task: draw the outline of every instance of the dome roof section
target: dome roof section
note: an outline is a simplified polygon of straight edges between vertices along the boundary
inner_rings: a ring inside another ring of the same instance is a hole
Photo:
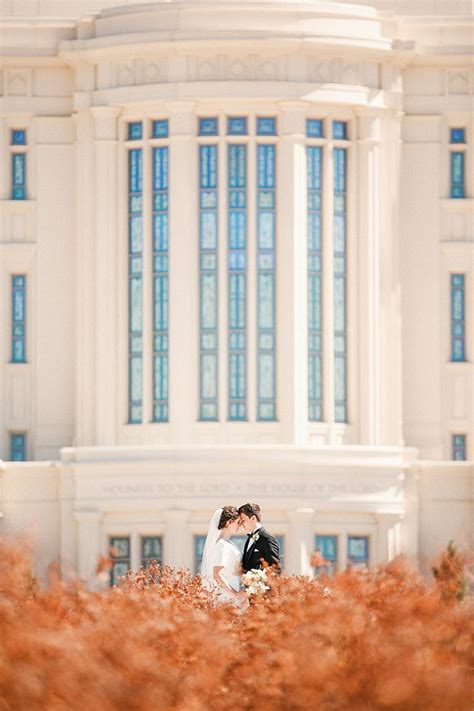
[[[266,43],[305,46],[319,46],[341,52],[344,47],[384,53],[392,48],[390,21],[372,7],[325,0],[309,0],[301,2],[289,2],[285,0],[249,0],[209,2],[209,0],[193,0],[189,2],[172,1],[168,2],[156,2],[105,9],[93,19],[81,23],[76,41],[62,43],[62,51],[84,51],[109,49],[140,44],[143,51],[147,45],[186,44],[197,45],[215,43],[233,44],[242,43]]]

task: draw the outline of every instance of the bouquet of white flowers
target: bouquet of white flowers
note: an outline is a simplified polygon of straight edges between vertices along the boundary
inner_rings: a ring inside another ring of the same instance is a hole
[[[265,591],[270,589],[268,585],[266,585],[267,579],[267,572],[263,569],[252,569],[241,576],[241,580],[248,596],[264,593]]]

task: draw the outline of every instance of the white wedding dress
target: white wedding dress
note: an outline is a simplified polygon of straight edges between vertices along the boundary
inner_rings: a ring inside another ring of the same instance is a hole
[[[204,584],[210,589],[217,591],[219,601],[224,602],[232,602],[235,604],[239,604],[231,593],[218,584],[213,577],[214,567],[222,567],[221,575],[233,590],[239,591],[240,587],[240,576],[241,554],[238,548],[230,541],[220,538],[220,532],[218,528],[218,524],[222,513],[222,509],[218,509],[214,514],[211,520],[204,548],[201,569],[201,574]]]

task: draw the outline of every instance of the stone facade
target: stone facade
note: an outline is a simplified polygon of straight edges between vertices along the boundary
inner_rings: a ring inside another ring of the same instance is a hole
[[[222,503],[260,502],[269,529],[283,537],[286,570],[307,573],[316,535],[337,536],[337,569],[348,563],[348,536],[367,538],[369,566],[403,553],[426,561],[452,538],[464,546],[473,546],[473,465],[452,460],[453,435],[465,435],[464,455],[472,458],[474,435],[472,168],[472,108],[474,76],[469,56],[472,27],[469,2],[384,0],[361,2],[184,2],[117,3],[108,1],[1,0],[2,40],[0,75],[0,436],[0,531],[34,535],[40,574],[55,559],[93,583],[95,561],[113,536],[130,537],[130,565],[139,566],[141,536],[162,536],[164,563],[194,567],[196,537],[205,533],[211,512]],[[228,421],[227,265],[226,122],[231,115],[248,117],[249,133],[241,141],[248,149],[247,416],[243,421]],[[218,421],[199,421],[199,146],[210,142],[198,134],[199,117],[219,119],[219,204]],[[276,263],[276,419],[258,420],[256,241],[256,120],[263,115],[276,118]],[[169,152],[169,339],[168,422],[152,422],[152,239],[151,150],[165,144]],[[143,150],[143,423],[129,424],[127,155],[134,145]],[[322,147],[322,372],[322,421],[308,419],[308,196],[306,146]],[[346,422],[335,417],[334,213],[335,209],[333,149],[338,146],[347,151],[347,236],[345,283]],[[12,318],[11,275],[26,275],[26,362],[11,362]],[[451,274],[464,274],[464,362],[451,362]],[[464,128],[464,199],[450,197],[450,129]],[[25,199],[12,199],[12,154],[26,153]],[[10,442],[14,433],[25,434],[26,462],[10,462]],[[324,135],[311,141],[307,136],[307,119],[321,120]],[[152,136],[153,120],[168,120],[167,141]],[[140,121],[144,134],[137,144],[129,140],[128,126]],[[330,133],[334,121],[343,122],[348,133],[339,141]],[[12,146],[12,130],[26,130],[26,146]]]

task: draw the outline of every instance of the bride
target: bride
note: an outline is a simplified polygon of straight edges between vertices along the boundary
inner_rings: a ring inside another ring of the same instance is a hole
[[[234,506],[224,506],[216,511],[212,516],[204,548],[201,569],[201,574],[204,584],[210,589],[218,590],[219,602],[231,602],[236,605],[240,606],[247,600],[246,592],[240,590],[240,578],[241,556],[239,549],[230,540],[231,536],[237,533],[239,526],[239,512]]]

